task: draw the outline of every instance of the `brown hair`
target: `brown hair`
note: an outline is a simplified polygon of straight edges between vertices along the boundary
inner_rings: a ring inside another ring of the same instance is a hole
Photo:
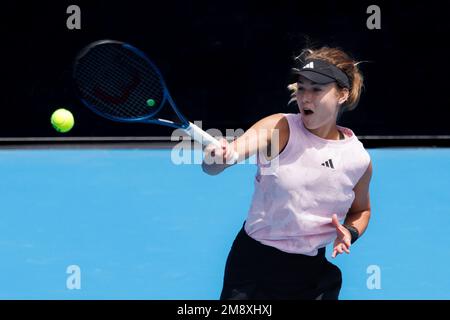
[[[323,47],[318,49],[304,49],[299,56],[295,58],[296,63],[303,65],[307,60],[316,59],[323,60],[334,65],[343,71],[348,77],[350,82],[349,95],[348,99],[343,104],[339,112],[339,116],[345,111],[350,111],[356,108],[358,104],[363,86],[363,77],[358,67],[359,62],[356,61],[342,50],[338,48]],[[291,101],[295,100],[295,96],[297,89],[297,83],[293,83],[288,86],[288,89],[292,92]],[[298,69],[294,69],[294,73],[298,72]],[[339,87],[339,84],[335,84]]]

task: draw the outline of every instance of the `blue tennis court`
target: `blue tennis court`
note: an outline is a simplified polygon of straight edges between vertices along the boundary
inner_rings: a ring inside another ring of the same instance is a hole
[[[218,176],[208,176],[202,172],[200,165],[176,165],[172,163],[170,149],[5,149],[0,151],[1,198],[0,207],[0,299],[219,299],[225,262],[230,247],[246,216],[253,190],[253,178],[256,168],[253,164],[237,165]],[[449,299],[450,231],[450,148],[387,148],[368,150],[372,158],[374,170],[371,186],[372,216],[367,233],[352,247],[350,255],[341,255],[332,261],[344,271],[340,299]],[[81,289],[67,288],[68,266],[79,266]],[[375,289],[369,285],[373,270],[379,270]],[[330,259],[331,249],[326,255]]]

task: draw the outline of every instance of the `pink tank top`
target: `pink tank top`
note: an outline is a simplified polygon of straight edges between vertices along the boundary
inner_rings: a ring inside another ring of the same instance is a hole
[[[300,114],[285,114],[289,124],[290,133],[288,143],[279,155],[270,161],[258,156],[258,169],[254,183],[255,188],[245,225],[245,230],[249,236],[262,243],[279,249],[285,252],[302,254],[312,256],[317,255],[318,249],[324,247],[336,238],[336,231],[331,222],[332,215],[336,213],[340,222],[344,219],[353,202],[355,195],[353,189],[368,167],[370,160],[370,156],[351,129],[339,126],[337,128],[347,136],[344,140],[327,140],[319,137],[308,131],[304,126]]]

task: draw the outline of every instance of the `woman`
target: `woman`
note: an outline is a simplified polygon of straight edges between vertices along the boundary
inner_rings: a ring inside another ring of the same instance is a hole
[[[300,112],[296,114],[274,114],[259,121],[232,143],[221,139],[222,149],[210,145],[205,148],[205,157],[202,166],[205,172],[212,175],[218,174],[231,165],[232,153],[237,152],[239,161],[258,154],[258,168],[252,202],[244,225],[234,241],[226,263],[221,299],[338,299],[342,281],[340,269],[325,259],[325,247],[334,240],[332,258],[342,253],[350,253],[351,244],[366,231],[370,216],[369,185],[372,173],[370,156],[352,130],[336,125],[343,111],[353,110],[357,105],[360,97],[363,79],[356,62],[340,49],[324,47],[316,50],[304,50],[297,60],[299,66],[295,70],[297,82],[288,86],[292,91]],[[268,150],[272,152],[262,155],[261,150]]]

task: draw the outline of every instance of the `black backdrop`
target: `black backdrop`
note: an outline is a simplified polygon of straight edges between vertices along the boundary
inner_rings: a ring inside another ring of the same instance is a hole
[[[139,47],[155,60],[162,71],[175,102],[191,121],[203,120],[203,128],[247,128],[260,118],[276,112],[296,112],[296,105],[287,105],[289,94],[286,87],[291,79],[292,58],[306,45],[338,46],[349,52],[358,60],[369,61],[360,65],[365,77],[365,89],[357,110],[344,114],[341,124],[352,128],[357,135],[450,135],[448,112],[450,107],[448,90],[450,22],[446,16],[446,1],[391,1],[387,2],[359,1],[189,1],[185,0],[147,1],[71,1],[18,1],[2,3],[1,33],[2,37],[1,63],[2,81],[0,137],[58,137],[63,136],[53,130],[49,121],[52,111],[60,107],[68,108],[75,114],[76,124],[72,131],[64,135],[70,137],[170,135],[171,129],[152,125],[115,123],[98,117],[82,107],[74,97],[70,84],[71,63],[78,50],[92,41],[105,38],[125,41]],[[66,7],[76,3],[81,9],[81,30],[68,30],[66,26]],[[376,3],[381,9],[381,30],[370,30],[366,27],[367,7]]]

